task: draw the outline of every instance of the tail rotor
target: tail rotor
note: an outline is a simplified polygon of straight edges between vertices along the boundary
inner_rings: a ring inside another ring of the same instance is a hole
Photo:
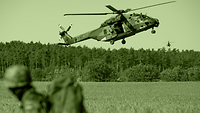
[[[67,30],[66,31],[64,27],[61,27],[63,26],[59,24],[59,26],[58,24],[59,28],[63,31],[60,32],[59,30],[59,35],[62,36],[58,39],[60,40],[64,39],[65,42],[69,42],[67,41],[73,38],[68,34],[69,29],[70,30],[72,26],[72,25],[71,23]]]
[[[72,25],[71,23],[70,25],[66,31],[67,32],[71,29]]]

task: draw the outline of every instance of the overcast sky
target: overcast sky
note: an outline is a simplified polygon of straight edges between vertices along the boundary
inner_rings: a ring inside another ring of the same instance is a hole
[[[9,42],[13,40],[19,40],[24,42],[28,42],[32,41],[34,42],[49,43],[53,43],[64,42],[58,40],[60,36],[58,34],[59,30],[58,25],[59,24],[66,28],[71,24],[74,24],[69,32],[70,36],[76,36],[83,33],[97,28],[107,19],[116,15],[94,16],[70,16],[64,17],[63,14],[68,13],[100,12],[112,12],[104,5],[111,5],[117,9],[136,8],[159,3],[166,2],[168,0],[97,0],[53,0],[0,0],[0,42]],[[126,45],[121,44],[121,40],[116,42],[113,46],[108,42],[102,42],[91,39],[72,45],[75,46],[82,46],[95,47],[97,48],[102,47],[106,49],[109,48],[114,49],[114,48],[118,49],[122,47],[127,48],[131,47],[137,49],[141,48],[148,49],[148,48],[157,50],[159,48],[166,47],[167,41],[173,42],[171,49],[176,48],[180,50],[192,49],[196,51],[200,51],[200,0],[176,0],[177,2],[149,8],[136,11],[135,13],[143,13],[155,18],[159,19],[160,23],[159,27],[155,29],[157,34],[151,34],[151,30],[139,33],[126,39]]]

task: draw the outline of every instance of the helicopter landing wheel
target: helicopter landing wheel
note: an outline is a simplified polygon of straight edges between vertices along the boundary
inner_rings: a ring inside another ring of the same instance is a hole
[[[155,34],[156,32],[153,28],[151,32],[153,34]]]
[[[122,43],[123,44],[127,43],[126,42],[123,38]]]
[[[110,43],[112,46],[114,44],[114,40],[111,40]]]

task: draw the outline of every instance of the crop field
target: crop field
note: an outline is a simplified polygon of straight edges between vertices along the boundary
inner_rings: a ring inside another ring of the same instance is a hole
[[[200,113],[200,82],[109,82],[105,83],[101,82],[82,82],[81,85],[83,86],[85,99],[84,101],[86,108],[89,113]],[[3,83],[1,80],[0,85],[0,113],[20,113],[19,107],[19,103],[16,98],[14,98],[9,91],[3,87]],[[33,82],[39,92],[44,92],[47,90],[47,86],[50,82]]]

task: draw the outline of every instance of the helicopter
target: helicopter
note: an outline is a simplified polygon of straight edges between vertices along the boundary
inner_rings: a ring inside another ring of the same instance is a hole
[[[168,48],[169,47],[171,47],[171,43],[174,43],[169,41],[167,43]]]
[[[89,39],[94,39],[98,41],[106,42],[110,42],[111,46],[112,45],[116,42],[115,41],[123,39],[122,40],[122,44],[124,44],[126,43],[125,38],[129,37],[136,34],[149,29],[152,29],[151,32],[153,34],[157,33],[156,32],[154,29],[154,27],[158,27],[159,25],[159,20],[151,17],[146,14],[139,13],[141,14],[136,13],[124,14],[132,11],[134,11],[142,9],[156,6],[170,3],[175,2],[177,1],[168,1],[170,2],[158,3],[160,4],[151,5],[134,9],[118,10],[112,6],[111,5],[107,5],[105,6],[113,12],[107,13],[86,13],[68,14],[64,14],[64,16],[75,15],[99,15],[118,14],[106,20],[101,24],[99,28],[93,30],[77,36],[73,37],[68,34],[68,31],[71,29],[72,25],[72,24],[69,26],[67,30],[59,24],[59,28],[63,31],[61,33],[59,30],[59,35],[62,36],[58,39],[61,40],[63,39],[65,43],[57,43],[60,45],[69,45],[82,41]]]

